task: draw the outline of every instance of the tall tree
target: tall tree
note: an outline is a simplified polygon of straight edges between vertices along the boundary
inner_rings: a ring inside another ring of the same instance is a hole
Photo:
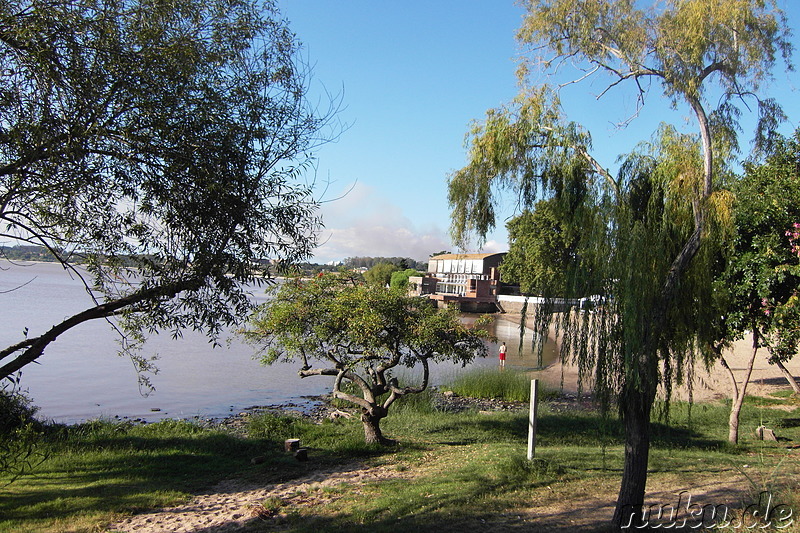
[[[765,148],[782,113],[776,101],[758,97],[780,54],[788,64],[791,49],[783,15],[771,1],[671,0],[646,10],[632,0],[529,0],[518,38],[525,49],[519,73],[524,88],[512,104],[488,111],[485,120],[475,124],[469,134],[469,163],[450,177],[449,188],[454,237],[461,242],[474,230],[483,238],[495,222],[495,193],[510,189],[527,208],[542,196],[557,198],[564,219],[584,230],[582,250],[575,256],[584,267],[570,271],[591,273],[585,281],[586,294],[605,294],[605,304],[597,314],[562,313],[564,337],[562,356],[577,358],[583,376],[594,373],[595,389],[601,399],[616,402],[625,426],[625,455],[622,481],[612,522],[618,527],[640,522],[647,476],[651,410],[660,384],[667,389],[680,380],[695,351],[698,330],[709,322],[698,317],[709,305],[711,245],[729,210],[730,195],[715,193],[715,182],[725,174],[729,156],[737,150],[739,108],[754,100],[759,111],[754,148]],[[695,118],[697,130],[692,136],[662,125],[651,146],[643,145],[624,157],[618,172],[611,172],[593,153],[590,133],[565,116],[558,94],[561,88],[598,78],[606,83],[599,97],[629,86],[642,106],[652,90],[672,107],[685,109]],[[574,65],[579,69],[574,79],[557,86],[536,84],[530,72],[555,78]]]
[[[250,319],[250,327],[243,335],[263,348],[263,363],[271,364],[277,361],[294,361],[303,364],[298,372],[301,378],[323,375],[335,377],[332,396],[352,403],[360,408],[366,443],[389,444],[394,442],[384,436],[380,427],[381,420],[388,416],[390,407],[403,396],[423,392],[428,387],[430,363],[448,361],[465,365],[476,357],[486,355],[486,346],[481,339],[489,334],[481,329],[471,329],[462,324],[455,309],[439,310],[425,298],[407,296],[406,291],[389,289],[383,285],[358,283],[353,275],[346,273],[320,275],[311,281],[287,281],[275,293],[272,299],[258,308]],[[414,384],[402,384],[395,370],[416,367],[423,371]],[[345,387],[349,382],[359,393]]]
[[[265,258],[288,262],[308,257],[314,244],[319,223],[311,185],[300,178],[314,147],[324,139],[332,115],[311,109],[306,100],[307,71],[297,55],[298,44],[271,1],[227,0],[158,2],[149,0],[10,0],[0,5],[0,237],[44,246],[63,266],[83,277],[91,302],[88,308],[45,331],[33,331],[0,352],[0,379],[39,359],[46,347],[65,331],[91,319],[111,319],[135,348],[145,333],[160,330],[200,329],[215,337],[223,327],[239,321],[251,306],[241,285],[261,278]],[[89,274],[74,265],[80,258]]]

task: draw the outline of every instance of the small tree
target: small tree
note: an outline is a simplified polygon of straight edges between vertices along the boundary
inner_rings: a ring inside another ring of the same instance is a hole
[[[396,271],[392,273],[390,283],[390,288],[401,291],[407,291],[409,284],[409,278],[413,276],[420,276],[425,275],[413,269],[406,269],[401,271]]]
[[[748,164],[744,175],[735,185],[735,232],[724,269],[716,281],[716,293],[720,308],[718,322],[718,337],[710,342],[723,367],[727,370],[733,384],[733,394],[729,424],[729,442],[738,443],[738,422],[754,362],[760,348],[768,348],[770,363],[779,367],[795,392],[799,392],[797,383],[783,364],[795,355],[800,341],[800,310],[797,305],[800,288],[800,258],[797,251],[798,229],[800,225],[800,174],[797,169],[800,158],[800,129],[792,139],[777,141],[774,151],[762,165]],[[748,331],[753,335],[752,352],[740,387],[723,354],[724,347],[745,336]]]
[[[364,278],[368,283],[383,286],[388,286],[391,281],[392,274],[401,270],[397,265],[386,262],[382,262],[375,265],[366,272],[364,274]]]
[[[509,243],[509,250],[500,267],[504,279],[511,283],[519,283],[521,292],[526,295],[553,296],[571,295],[567,288],[567,282],[578,277],[568,275],[568,271],[575,265],[575,254],[577,250],[579,231],[561,219],[557,208],[552,200],[538,202],[531,211],[526,211],[510,220],[507,224]]]
[[[382,435],[379,422],[388,415],[390,406],[403,396],[422,392],[429,386],[430,362],[450,361],[465,365],[477,357],[486,355],[486,346],[481,339],[489,334],[480,329],[470,329],[461,323],[455,309],[437,310],[426,298],[415,298],[379,285],[359,283],[348,273],[322,275],[311,281],[289,280],[276,290],[272,299],[258,308],[249,321],[249,329],[243,333],[247,340],[262,346],[262,362],[267,364],[296,361],[302,365],[298,373],[301,378],[321,375],[334,376],[333,397],[353,403],[360,407],[366,443],[390,444],[394,442]],[[421,367],[422,372],[415,386],[402,385],[395,371],[401,368]],[[361,392],[359,397],[343,385],[348,382]]]

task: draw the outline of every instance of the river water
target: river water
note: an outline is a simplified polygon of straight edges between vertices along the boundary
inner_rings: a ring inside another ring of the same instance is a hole
[[[40,410],[40,416],[57,422],[72,423],[97,418],[127,417],[154,420],[164,418],[223,417],[255,405],[309,405],[309,398],[329,392],[333,378],[317,376],[301,379],[296,374],[299,365],[286,363],[264,366],[254,359],[254,348],[231,335],[218,347],[213,347],[202,333],[186,331],[182,338],[173,339],[168,333],[152,336],[145,345],[144,354],[158,356],[158,373],[148,376],[155,390],[148,392],[140,390],[135,369],[127,357],[117,355],[119,337],[107,322],[94,319],[64,334],[48,347],[38,363],[27,365],[23,370],[21,383]],[[52,325],[93,305],[80,281],[70,276],[60,265],[48,263],[10,263],[3,260],[0,264],[0,348],[23,340],[26,327],[30,336],[39,335]],[[538,358],[530,350],[518,352],[519,327],[510,321],[497,319],[491,329],[497,340],[508,344],[507,367],[532,368]],[[458,365],[442,364],[432,368],[432,384],[438,384],[463,370]],[[490,356],[474,360],[467,368],[497,366],[497,344],[487,342]],[[265,300],[263,288],[253,288],[252,297],[257,301]],[[543,364],[554,362],[555,354],[546,347]]]

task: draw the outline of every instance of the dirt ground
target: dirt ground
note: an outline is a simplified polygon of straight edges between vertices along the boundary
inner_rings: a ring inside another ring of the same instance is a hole
[[[308,506],[324,503],[325,492],[317,489],[346,483],[351,486],[389,478],[413,478],[412,471],[399,472],[384,466],[370,467],[358,462],[338,468],[315,471],[304,477],[280,484],[258,486],[234,480],[224,482],[203,494],[199,494],[186,504],[152,513],[137,515],[111,525],[106,531],[148,533],[210,531],[217,533],[247,529],[255,521],[271,517],[272,512],[260,503],[271,498],[281,498],[289,507]],[[617,492],[619,482],[613,482],[599,495],[594,486],[592,494],[582,494],[580,486],[553,486],[550,497],[531,504],[530,509],[514,511],[514,516],[499,516],[496,524],[486,524],[483,531],[510,531],[520,529],[527,531],[595,531],[613,511],[613,499],[608,496]],[[678,477],[648,484],[648,502],[672,503],[683,490],[691,494],[703,504],[709,502],[737,505],[752,489],[752,483],[744,473],[726,472],[695,476],[689,481]],[[701,369],[697,370],[692,389],[695,403],[731,397],[730,376],[718,363],[708,373]],[[777,368],[767,363],[767,353],[765,349],[757,357],[747,393],[751,395],[767,395],[775,391],[788,389],[788,384]],[[744,339],[724,355],[741,383],[751,351],[751,339]],[[563,374],[565,391],[576,391],[578,375],[577,369],[569,365],[556,364],[543,371],[555,377]],[[796,378],[800,378],[800,358],[786,365]],[[688,399],[688,389],[684,387],[674,393],[675,398]]]

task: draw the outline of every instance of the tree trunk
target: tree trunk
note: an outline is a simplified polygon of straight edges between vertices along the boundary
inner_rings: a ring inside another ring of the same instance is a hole
[[[637,391],[632,394],[622,396],[626,398],[622,410],[623,420],[625,428],[625,447],[624,466],[621,485],[612,523],[618,528],[631,530],[642,526],[645,519],[643,515],[643,508],[649,455],[650,433],[650,415],[654,398],[649,393]]]
[[[790,372],[786,368],[781,361],[776,361],[775,363],[789,383],[793,390],[795,394],[800,394],[800,386]]]
[[[738,444],[738,432],[740,412],[746,395],[746,391],[752,372],[755,360],[758,350],[758,333],[754,329],[753,334],[753,347],[741,388],[737,391],[735,386],[734,393],[729,420],[729,442],[733,444]],[[735,380],[732,369],[729,374]]]
[[[386,410],[380,407],[375,407],[369,410],[363,408],[361,418],[365,434],[365,441],[367,444],[394,445],[396,441],[384,437],[380,428],[380,420],[386,417],[387,413]]]

